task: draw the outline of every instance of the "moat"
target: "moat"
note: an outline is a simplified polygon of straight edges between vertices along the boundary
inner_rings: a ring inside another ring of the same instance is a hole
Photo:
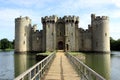
[[[14,76],[17,76],[29,68],[36,63],[37,63],[36,58],[35,60],[35,55],[33,54],[14,54],[14,51],[9,51],[11,52],[0,52],[0,80],[12,80],[16,77]],[[115,52],[111,52],[111,56],[110,58],[110,54],[85,54],[84,52],[84,54],[86,58],[85,63],[87,64],[95,70],[99,71],[97,72],[99,73],[106,77],[111,78],[111,80],[118,80],[120,79],[119,77],[120,73],[119,68],[120,70],[120,64],[117,63],[120,61],[120,52],[116,51],[117,52],[113,51]],[[110,74],[108,75],[106,75],[106,72]],[[110,75],[111,73],[111,77]]]

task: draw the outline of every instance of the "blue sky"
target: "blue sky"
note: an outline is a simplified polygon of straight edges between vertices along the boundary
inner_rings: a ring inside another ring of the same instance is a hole
[[[110,36],[116,39],[120,38],[120,0],[0,0],[0,39],[4,38],[8,38],[9,40],[13,40],[14,38],[14,29],[15,31],[14,26],[14,19],[20,16],[29,16],[32,20],[32,24],[38,24],[38,29],[42,29],[41,21],[41,17],[53,15],[57,15],[58,17],[62,17],[65,15],[75,15],[80,17],[80,20],[79,27],[81,27],[85,29],[87,29],[87,25],[91,23],[90,16],[93,12],[94,13],[97,15],[102,16],[102,15],[109,16],[110,20]]]

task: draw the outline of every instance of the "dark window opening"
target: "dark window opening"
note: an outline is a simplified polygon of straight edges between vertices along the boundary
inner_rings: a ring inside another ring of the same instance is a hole
[[[60,31],[60,37],[62,35]]]
[[[98,47],[98,42],[96,42],[96,47]]]
[[[67,51],[69,49],[69,45],[67,44],[66,43]]]
[[[107,33],[105,33],[105,36],[107,36]]]
[[[25,44],[25,41],[22,43]]]

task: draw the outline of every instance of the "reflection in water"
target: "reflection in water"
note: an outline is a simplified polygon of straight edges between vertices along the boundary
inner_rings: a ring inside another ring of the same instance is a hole
[[[120,80],[120,63],[119,65],[120,61],[120,51],[112,51],[111,54],[111,80]]]
[[[14,59],[15,63],[15,71],[14,69],[15,73],[15,77],[19,76],[19,75],[25,71],[37,62],[35,59],[35,54],[25,53],[15,53],[14,56],[15,61]]]
[[[105,53],[107,54],[103,53],[98,53],[100,54],[96,53],[93,54],[92,52],[91,54],[87,53],[86,56],[86,61],[85,61],[88,66],[90,67],[102,76],[108,80],[110,80],[110,53]]]

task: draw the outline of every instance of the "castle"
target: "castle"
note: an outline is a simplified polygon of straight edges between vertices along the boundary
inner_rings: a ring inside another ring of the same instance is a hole
[[[47,17],[49,16],[42,17],[41,19],[43,30],[37,30],[37,25],[31,25],[31,19],[28,17],[20,17],[15,19],[15,52],[23,52],[27,51],[40,52],[48,51],[61,50],[61,49],[67,51],[85,51],[102,52],[108,52],[110,51],[109,28],[109,19],[107,16],[103,16],[101,17],[94,14],[91,14],[91,25],[88,25],[88,29],[85,30],[81,28],[79,28],[79,17],[73,16],[64,16],[63,18],[55,16],[56,15],[51,16]]]

